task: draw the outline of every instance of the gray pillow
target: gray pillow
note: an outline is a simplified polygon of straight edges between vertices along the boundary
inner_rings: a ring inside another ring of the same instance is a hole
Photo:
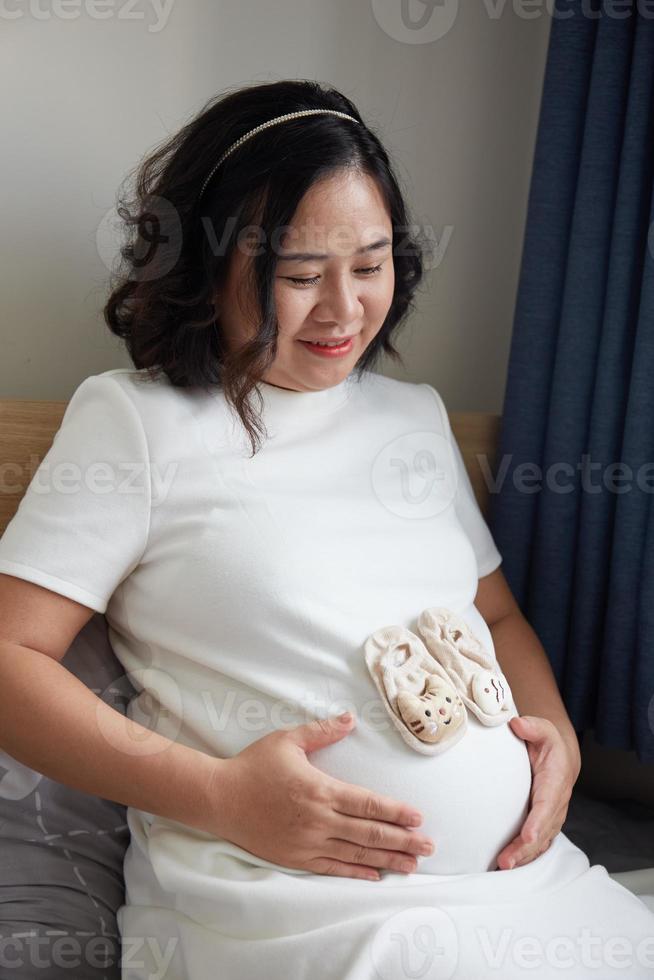
[[[116,919],[116,911],[124,902],[123,859],[129,840],[125,806],[62,785],[25,766],[0,751],[0,980],[115,980],[120,980],[120,936]],[[100,698],[124,714],[136,692],[110,646],[105,616],[97,612],[79,633],[61,662]]]

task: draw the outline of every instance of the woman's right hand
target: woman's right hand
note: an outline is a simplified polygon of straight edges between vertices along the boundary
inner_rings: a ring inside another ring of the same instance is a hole
[[[423,818],[413,807],[325,774],[311,764],[305,754],[337,741],[351,732],[353,719],[346,723],[335,717],[315,720],[288,730],[278,730],[263,737],[229,759],[217,759],[211,786],[211,832],[272,863],[322,874],[358,878],[379,878],[376,868],[411,872],[417,869],[416,855],[430,839],[409,829],[413,817]]]

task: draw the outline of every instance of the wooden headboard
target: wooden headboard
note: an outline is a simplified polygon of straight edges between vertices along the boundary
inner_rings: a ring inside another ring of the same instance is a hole
[[[0,399],[0,535],[4,532],[40,462],[48,450],[59,427],[66,407],[67,401],[48,401]],[[451,413],[450,417],[453,431],[459,445],[478,500],[483,513],[487,515],[488,493],[487,486],[476,455],[483,455],[492,471],[501,416],[483,413]]]
[[[466,413],[450,412],[450,419],[452,430],[459,446],[479,505],[484,516],[488,517],[489,491],[485,470],[481,467],[485,464],[491,473],[495,472],[496,455],[502,416],[498,414],[482,413]],[[481,457],[482,466],[478,457]]]

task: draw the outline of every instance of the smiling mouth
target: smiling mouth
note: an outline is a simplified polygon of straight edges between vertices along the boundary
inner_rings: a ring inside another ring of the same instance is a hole
[[[306,350],[315,355],[325,358],[338,358],[350,353],[353,348],[353,338],[349,337],[340,342],[336,343],[317,342],[298,339],[302,343]]]
[[[352,339],[353,339],[352,335],[342,338],[322,339],[308,340],[310,339],[299,338],[304,343],[308,343],[321,346],[337,347],[342,346]]]

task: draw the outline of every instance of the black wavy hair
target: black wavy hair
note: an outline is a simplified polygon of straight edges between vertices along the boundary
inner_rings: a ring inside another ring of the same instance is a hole
[[[383,353],[403,363],[391,339],[411,307],[414,293],[424,274],[424,244],[413,227],[387,154],[376,134],[364,123],[355,105],[335,88],[304,79],[255,84],[214,95],[188,123],[148,154],[135,169],[135,190],[132,196],[118,196],[117,212],[126,224],[119,269],[113,272],[103,316],[111,331],[124,340],[132,362],[154,380],[163,373],[173,386],[220,386],[245,426],[254,454],[264,427],[248,396],[276,357],[277,319],[274,297],[276,250],[270,246],[275,230],[290,223],[304,194],[313,184],[339,171],[354,171],[374,178],[388,210],[393,228],[394,295],[385,321],[354,367],[356,375],[372,368]],[[248,259],[244,278],[256,310],[257,334],[235,351],[226,349],[213,299],[226,279],[233,252],[252,224],[261,230],[260,248]],[[271,118],[306,109],[332,109],[352,115],[361,125],[327,113],[283,122],[251,137],[220,165],[201,196],[202,185],[221,155],[242,135]]]

